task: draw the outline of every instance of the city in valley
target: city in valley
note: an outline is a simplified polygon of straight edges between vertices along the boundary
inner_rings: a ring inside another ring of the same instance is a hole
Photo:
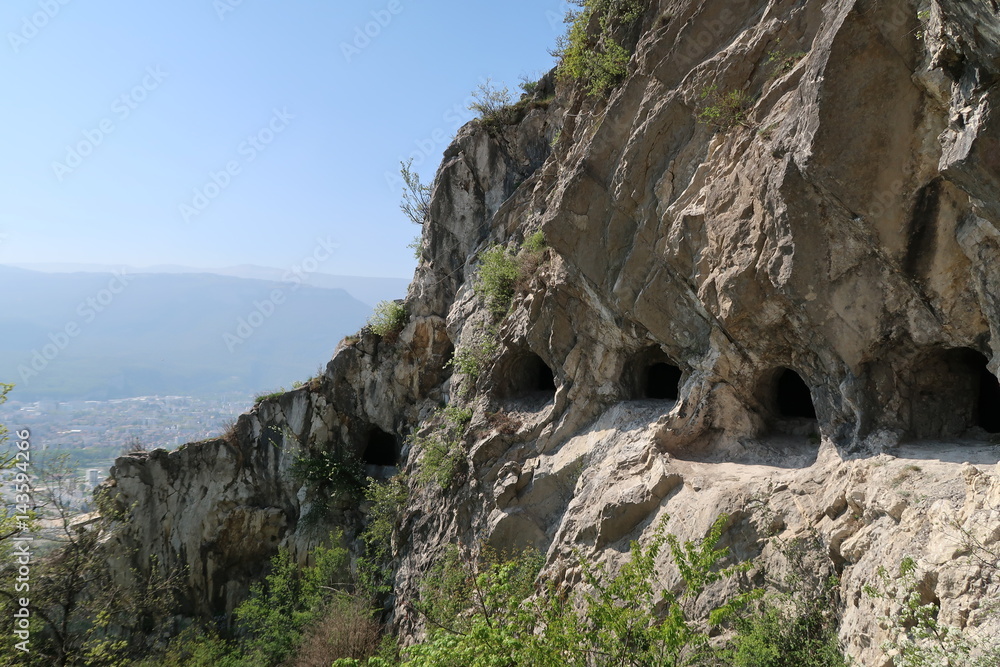
[[[37,487],[52,483],[45,476],[60,467],[73,478],[60,484],[65,501],[76,511],[89,511],[92,507],[93,489],[106,478],[117,457],[134,450],[174,449],[182,444],[219,436],[230,422],[252,405],[253,397],[236,394],[219,398],[201,398],[181,396],[149,396],[98,401],[54,401],[20,402],[13,396],[6,404],[0,405],[0,424],[6,425],[11,432],[29,430],[31,445],[31,471]],[[16,471],[4,471],[3,476],[8,477]],[[10,490],[5,478],[4,495]]]

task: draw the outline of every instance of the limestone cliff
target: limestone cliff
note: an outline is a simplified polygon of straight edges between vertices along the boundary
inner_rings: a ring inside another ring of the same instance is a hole
[[[413,472],[421,465],[419,426],[441,403],[468,403],[473,409],[457,478],[446,490],[411,480],[412,497],[396,532],[395,619],[404,634],[417,628],[408,609],[417,577],[449,542],[533,545],[548,553],[548,574],[576,582],[572,550],[614,564],[630,540],[644,538],[663,514],[680,537],[700,536],[719,513],[731,513],[726,541],[739,555],[775,558],[763,535],[817,536],[829,570],[842,576],[842,640],[862,664],[882,664],[877,605],[860,591],[880,566],[894,567],[905,554],[917,558],[929,597],[940,602],[943,620],[965,628],[990,623],[981,602],[1000,592],[995,570],[970,559],[964,534],[994,546],[1000,538],[1000,449],[991,438],[1000,428],[1000,115],[996,85],[1000,69],[1000,8],[991,0],[662,0],[652,1],[624,40],[635,46],[626,78],[606,99],[589,96],[580,86],[546,77],[510,124],[469,123],[447,149],[436,177],[418,267],[405,302],[410,321],[395,341],[369,334],[339,347],[323,378],[243,414],[231,438],[119,459],[111,482],[122,517],[110,539],[189,570],[186,612],[217,613],[231,607],[279,544],[301,556],[335,524],[357,533],[363,508],[335,507],[321,526],[303,520],[319,491],[289,473],[295,451],[341,451]],[[455,351],[472,349],[492,320],[473,283],[483,251],[498,243],[513,249],[539,229],[549,246],[496,329],[499,343],[475,380],[447,365]]]

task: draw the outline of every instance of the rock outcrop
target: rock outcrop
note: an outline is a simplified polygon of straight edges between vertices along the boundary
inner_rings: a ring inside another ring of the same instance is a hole
[[[996,85],[1000,69],[1000,8],[990,0],[887,3],[876,0],[662,0],[646,3],[627,77],[608,99],[591,98],[578,86],[547,76],[510,124],[473,122],[458,132],[437,173],[417,271],[405,302],[410,321],[394,341],[369,334],[339,348],[322,379],[244,414],[230,438],[119,460],[111,482],[123,520],[111,537],[133,551],[188,570],[188,612],[215,613],[231,608],[270,554],[282,544],[301,556],[334,524],[355,535],[364,515],[357,507],[337,507],[319,528],[302,520],[319,491],[290,473],[295,452],[345,451],[369,460],[373,439],[407,472],[420,468],[422,452],[411,437],[439,404],[464,403],[473,408],[458,476],[446,490],[411,480],[412,498],[396,533],[395,621],[404,634],[418,629],[408,611],[418,578],[448,543],[534,546],[548,553],[548,573],[573,581],[573,549],[614,564],[630,540],[642,540],[664,514],[679,537],[698,537],[723,511],[732,515],[726,539],[735,553],[777,562],[765,535],[817,539],[827,568],[842,578],[842,640],[863,665],[883,664],[879,611],[861,587],[907,554],[915,557],[946,622],[987,633],[998,628],[981,601],[1000,592],[997,568],[975,563],[969,539],[994,548],[1000,536],[1000,386],[1000,115]],[[515,248],[539,229],[549,246],[520,285],[477,379],[448,365],[455,351],[472,350],[494,322],[474,286],[480,254],[495,244]]]

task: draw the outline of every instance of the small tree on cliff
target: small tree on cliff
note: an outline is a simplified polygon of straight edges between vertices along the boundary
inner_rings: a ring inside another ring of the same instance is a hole
[[[422,184],[419,175],[412,167],[413,158],[405,162],[400,162],[401,168],[400,172],[404,185],[400,208],[411,222],[422,226],[429,212],[431,186]]]

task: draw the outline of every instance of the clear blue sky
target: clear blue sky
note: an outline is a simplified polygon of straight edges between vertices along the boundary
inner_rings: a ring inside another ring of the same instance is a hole
[[[541,74],[554,63],[547,51],[563,30],[564,0],[508,0],[504,2],[385,0],[350,2],[234,0],[178,0],[156,3],[115,0],[7,0],[0,8],[0,82],[7,101],[0,109],[0,263],[178,264],[206,268],[249,263],[286,269],[314,253],[317,238],[332,239],[339,248],[320,270],[336,274],[411,277],[414,261],[407,244],[420,231],[398,211],[399,189],[386,181],[397,173],[399,161],[413,154],[424,181],[429,181],[460,121],[469,120],[468,95],[485,76],[507,83],[515,93],[520,74]]]

